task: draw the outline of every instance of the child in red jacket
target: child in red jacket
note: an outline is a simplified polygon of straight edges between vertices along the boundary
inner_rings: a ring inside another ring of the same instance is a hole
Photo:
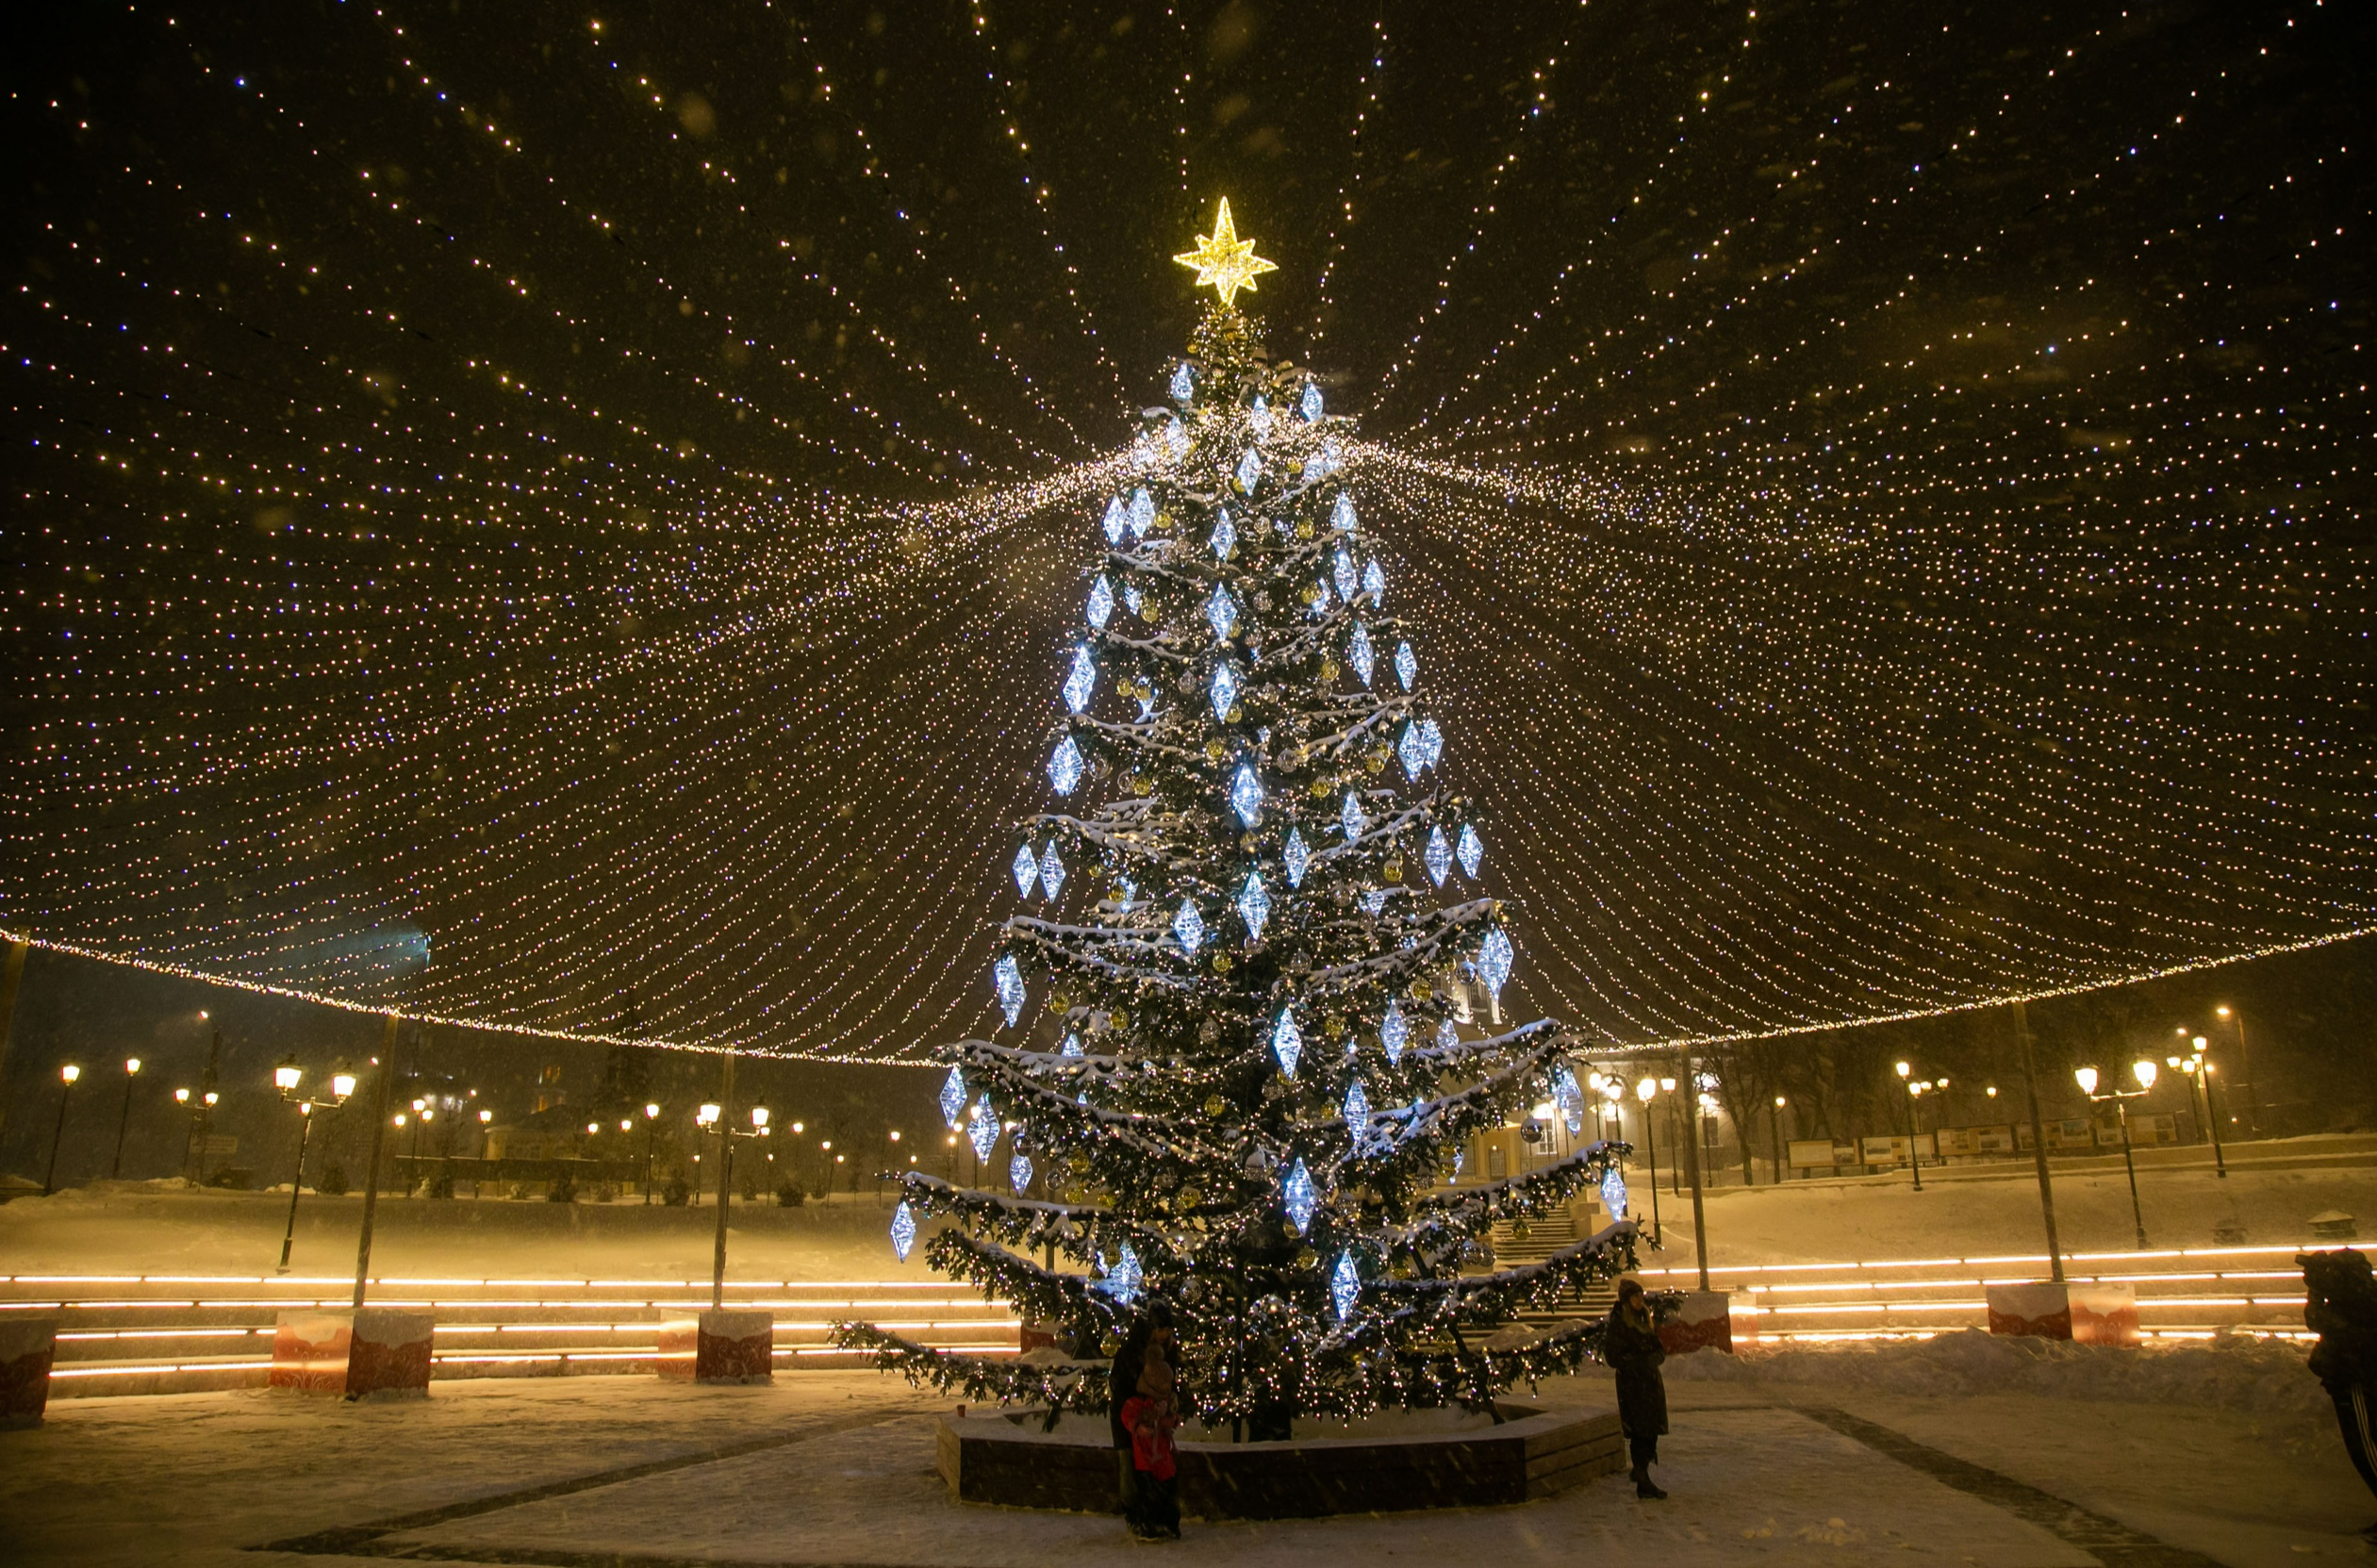
[[[1177,1464],[1171,1433],[1182,1422],[1174,1410],[1175,1374],[1162,1357],[1161,1347],[1151,1345],[1133,1396],[1124,1403],[1119,1416],[1131,1435],[1137,1504],[1130,1522],[1133,1536],[1143,1540],[1178,1539],[1180,1533],[1177,1481]]]

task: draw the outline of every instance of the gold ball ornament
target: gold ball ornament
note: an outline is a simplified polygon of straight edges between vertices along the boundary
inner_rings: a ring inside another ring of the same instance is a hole
[[[1208,1096],[1202,1106],[1206,1116],[1218,1118],[1226,1114],[1230,1108],[1228,1100],[1217,1094]]]
[[[1415,1001],[1426,1003],[1432,1000],[1434,994],[1432,986],[1427,981],[1422,981],[1411,986],[1411,993]]]
[[[1232,966],[1230,955],[1225,952],[1216,952],[1211,963],[1212,970],[1218,975],[1225,975],[1229,973]]]
[[[1302,540],[1311,540],[1314,536],[1314,526],[1311,520],[1307,518],[1299,520],[1296,529],[1296,536]]]
[[[1382,873],[1385,879],[1391,882],[1398,882],[1402,879],[1404,872],[1403,863],[1399,860],[1389,860],[1382,866]]]
[[[1299,1249],[1296,1259],[1296,1266],[1303,1269],[1309,1269],[1316,1265],[1319,1260],[1319,1255],[1313,1248],[1307,1246]]]
[[[1373,753],[1366,761],[1364,766],[1367,772],[1374,776],[1382,775],[1386,767],[1386,756],[1382,753]]]

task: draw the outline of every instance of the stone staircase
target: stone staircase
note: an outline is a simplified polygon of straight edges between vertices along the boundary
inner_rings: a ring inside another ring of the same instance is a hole
[[[1512,1222],[1496,1222],[1490,1230],[1495,1268],[1506,1268],[1543,1261],[1553,1252],[1588,1237],[1589,1218],[1571,1209],[1529,1221],[1523,1238]],[[1586,1319],[1604,1318],[1615,1302],[1615,1281],[1604,1281],[1580,1289],[1567,1289],[1546,1309],[1520,1313],[1515,1321],[1543,1334]]]

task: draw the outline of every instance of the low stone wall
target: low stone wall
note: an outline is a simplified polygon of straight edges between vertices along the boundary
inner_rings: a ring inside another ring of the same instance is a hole
[[[1271,1443],[1182,1442],[1177,1444],[1181,1508],[1192,1517],[1263,1519],[1510,1504],[1533,1500],[1625,1467],[1625,1446],[1614,1411],[1539,1409],[1504,1404],[1505,1423],[1390,1435],[1315,1437]],[[1089,1512],[1117,1511],[1117,1462],[1103,1418],[1068,1417],[1055,1431],[1042,1431],[1045,1411],[1024,1411],[943,1418],[938,1428],[937,1466],[957,1500],[967,1502]]]

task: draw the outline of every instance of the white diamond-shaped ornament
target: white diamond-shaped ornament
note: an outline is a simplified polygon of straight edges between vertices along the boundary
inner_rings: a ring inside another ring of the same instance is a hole
[[[1255,449],[1249,446],[1246,451],[1235,470],[1235,476],[1242,492],[1251,494],[1261,477],[1261,460]]]
[[[917,1231],[914,1214],[909,1205],[904,1201],[896,1208],[889,1229],[889,1235],[896,1257],[901,1263],[905,1262],[912,1248]]]
[[[1251,765],[1242,764],[1233,781],[1230,793],[1230,803],[1245,827],[1251,829],[1259,823],[1263,795]]]
[[[1349,1316],[1359,1302],[1361,1282],[1353,1253],[1349,1250],[1341,1254],[1332,1276],[1330,1288],[1331,1301],[1336,1315],[1341,1322]]]
[[[1354,791],[1348,790],[1344,799],[1339,826],[1345,840],[1349,844],[1360,838],[1367,825],[1368,820]]]
[[[1399,682],[1406,691],[1411,690],[1414,684],[1418,668],[1417,657],[1407,640],[1399,644],[1395,658],[1395,667]]]
[[[1086,707],[1095,689],[1096,665],[1090,650],[1085,647],[1078,649],[1070,670],[1061,691],[1069,712],[1080,715]]]
[[[1014,1191],[1021,1196],[1028,1189],[1033,1174],[1033,1164],[1028,1155],[1018,1152],[1012,1156],[1009,1167],[1009,1178]]]
[[[1111,618],[1114,605],[1114,596],[1107,578],[1100,574],[1094,582],[1085,609],[1086,619],[1093,628],[1103,629]]]
[[[1301,1035],[1290,1010],[1283,1009],[1275,1026],[1271,1041],[1272,1048],[1284,1075],[1293,1080],[1302,1048]]]
[[[1464,873],[1474,879],[1477,875],[1484,851],[1482,841],[1473,825],[1464,824],[1457,843],[1457,854]]]
[[[1281,1182],[1281,1197],[1286,1216],[1296,1233],[1301,1234],[1309,1230],[1312,1217],[1317,1209],[1317,1193],[1303,1162],[1299,1157],[1288,1170]]]
[[[1205,937],[1205,928],[1203,920],[1193,900],[1182,900],[1172,926],[1173,933],[1186,956],[1194,960]]]
[[[1226,560],[1234,549],[1237,536],[1235,527],[1224,510],[1220,515],[1210,537],[1210,546],[1216,558]]]
[[[1227,640],[1231,636],[1238,619],[1237,606],[1225,585],[1216,584],[1213,593],[1205,605],[1205,617],[1217,640]]]
[[[1047,771],[1052,785],[1060,796],[1068,796],[1078,784],[1085,768],[1085,762],[1074,739],[1069,734],[1062,739],[1051,757]]]
[[[1283,848],[1282,859],[1291,888],[1298,888],[1310,864],[1311,852],[1297,829],[1292,826]]]
[[[1001,1131],[1000,1123],[985,1096],[977,1100],[967,1125],[966,1135],[979,1159],[984,1161],[989,1159],[999,1141]]]
[[[1391,999],[1380,1023],[1380,1040],[1391,1065],[1398,1065],[1407,1044],[1408,1036],[1408,1024],[1399,1005],[1399,999]]]
[[[1366,629],[1357,621],[1348,642],[1348,660],[1365,688],[1371,684],[1375,666],[1374,650]]]
[[[1236,905],[1248,930],[1250,937],[1259,940],[1262,936],[1271,911],[1270,900],[1259,872],[1251,873],[1237,900]]]
[[[1453,854],[1440,825],[1432,829],[1424,851],[1424,864],[1432,883],[1440,888],[1444,883],[1452,867]]]
[[[1498,926],[1489,931],[1482,945],[1477,964],[1479,977],[1486,984],[1490,992],[1497,995],[1509,979],[1514,960],[1512,945],[1504,930]]]
[[[1039,863],[1040,878],[1048,899],[1053,900],[1058,898],[1067,876],[1066,870],[1059,855],[1055,840],[1051,838],[1043,850]]]
[[[1331,509],[1331,521],[1333,529],[1339,532],[1353,532],[1357,525],[1357,516],[1355,506],[1348,493],[1340,491]]]
[[[1128,529],[1127,512],[1125,504],[1119,496],[1111,499],[1102,520],[1102,530],[1110,544],[1119,545]]]
[[[1038,862],[1030,845],[1019,846],[1012,869],[1018,888],[1019,897],[1029,898],[1038,879]]]
[[[1009,1026],[1013,1027],[1019,1017],[1025,999],[1025,987],[1016,960],[1012,954],[999,959],[994,967],[994,982],[997,995]]]
[[[1239,679],[1233,667],[1227,662],[1216,664],[1211,682],[1209,693],[1215,718],[1227,721],[1239,695]]]
[[[960,1125],[966,1103],[966,1090],[961,1068],[952,1065],[939,1095],[939,1105],[945,1124],[954,1130]]]
[[[1375,605],[1382,603],[1385,580],[1383,572],[1378,562],[1374,559],[1367,564],[1363,570],[1362,581],[1363,591],[1370,596]]]
[[[1299,412],[1306,422],[1316,422],[1322,418],[1324,407],[1322,394],[1315,384],[1308,380],[1299,398]]]
[[[1195,382],[1193,370],[1190,364],[1184,361],[1177,366],[1170,379],[1169,391],[1176,402],[1186,404],[1192,400],[1195,390]]]
[[[1342,548],[1335,552],[1332,567],[1332,575],[1339,596],[1350,602],[1359,587],[1356,570],[1350,552]]]

